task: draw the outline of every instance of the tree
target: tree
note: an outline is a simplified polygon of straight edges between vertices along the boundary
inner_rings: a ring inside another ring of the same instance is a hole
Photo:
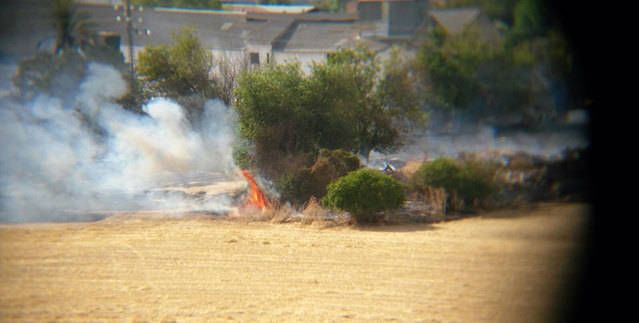
[[[361,44],[353,49],[342,49],[329,56],[326,65],[314,65],[312,77],[320,99],[325,97],[323,104],[336,107],[340,122],[346,125],[345,129],[352,133],[349,137],[352,141],[343,144],[342,148],[356,152],[367,160],[371,150],[392,151],[401,145],[402,131],[410,122],[423,123],[425,116],[419,107],[415,88],[407,64],[400,62],[398,49],[393,51],[390,59],[383,70],[374,52]]]
[[[96,62],[110,64],[122,72],[126,69],[124,58],[118,49],[112,48],[102,42],[92,30],[93,23],[87,13],[79,11],[75,1],[69,0],[57,0],[52,3],[51,19],[51,28],[55,31],[56,37],[55,48],[51,51],[40,51],[34,56],[21,61],[18,65],[16,73],[13,79],[14,84],[24,99],[29,99],[38,93],[43,93],[60,98],[71,100],[84,77],[89,63]]]
[[[188,119],[193,122],[198,119],[206,99],[218,96],[216,83],[210,76],[213,66],[211,54],[202,46],[193,29],[184,28],[173,34],[174,45],[170,46],[166,45],[148,46],[138,55],[137,73],[142,82],[143,96],[147,98],[157,96],[173,98],[186,108]]]
[[[402,185],[395,179],[378,171],[369,169],[361,169],[350,173],[329,184],[326,195],[322,200],[323,204],[329,207],[344,210],[350,212],[358,223],[371,222],[377,212],[395,209],[401,207],[405,200],[405,194]]]
[[[459,35],[449,36],[442,38],[440,34],[434,33],[429,40],[422,45],[416,57],[416,65],[422,81],[430,93],[429,99],[436,104],[451,110],[456,109],[466,110],[480,98],[481,90],[481,84],[477,78],[477,72],[483,64],[494,60],[501,54],[499,45],[495,45],[482,41],[478,30],[470,29]]]
[[[251,72],[246,71],[240,75],[237,86],[234,93],[236,98],[236,110],[238,114],[239,135],[255,144],[257,164],[261,166],[276,165],[278,160],[287,159],[290,155],[313,151],[319,136],[312,125],[314,114],[312,110],[307,109],[308,95],[309,88],[306,79],[298,65],[294,64],[286,65],[269,65]]]
[[[85,12],[78,11],[77,5],[75,0],[55,0],[53,3],[53,9],[52,16],[56,33],[56,38],[55,53],[59,54],[70,49],[78,50],[87,45],[91,42],[92,30],[94,24],[90,22],[89,15]]]
[[[401,145],[402,129],[408,122],[423,120],[423,114],[420,110],[407,68],[403,67],[388,68],[382,72],[375,53],[362,46],[353,49],[343,49],[330,55],[326,64],[314,64],[309,75],[304,75],[298,65],[269,65],[252,72],[242,74],[235,92],[241,136],[255,143],[258,165],[263,161],[273,165],[274,158],[302,153],[310,153],[312,161],[319,148],[340,149],[360,154],[367,159],[371,150],[389,151]]]
[[[220,99],[227,105],[234,104],[235,97],[233,92],[238,83],[238,79],[241,74],[247,70],[248,64],[246,60],[240,59],[233,59],[226,56],[222,56],[214,59],[215,67],[213,73],[214,82],[217,86],[217,93]]]
[[[476,25],[457,35],[445,35],[435,29],[418,51],[415,62],[416,70],[427,102],[435,109],[447,112],[460,112],[477,119],[487,118],[498,119],[505,116],[516,117],[523,126],[538,127],[549,121],[557,120],[559,110],[570,107],[574,108],[580,93],[579,83],[572,65],[572,54],[563,35],[541,0],[461,0],[446,2],[449,7],[472,5],[478,6],[492,18],[503,21],[502,40],[495,42],[482,41]]]
[[[512,36],[520,40],[525,39],[529,39],[534,37],[543,36],[546,31],[547,23],[546,18],[547,14],[540,0],[520,0],[514,8],[513,17],[513,21]]]
[[[215,93],[215,86],[209,77],[212,67],[212,61],[211,54],[203,48],[199,40],[195,35],[193,30],[189,28],[184,28],[173,34],[174,45],[170,46],[165,45],[147,46],[139,55],[137,69],[138,74],[142,79],[147,90],[154,95],[173,97],[187,96],[196,94],[211,98]]]

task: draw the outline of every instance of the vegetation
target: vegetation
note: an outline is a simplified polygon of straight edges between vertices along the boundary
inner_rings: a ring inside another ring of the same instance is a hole
[[[147,98],[158,96],[173,98],[186,108],[189,120],[193,121],[198,120],[206,99],[216,97],[218,93],[215,80],[209,77],[214,66],[210,52],[204,49],[196,35],[194,30],[185,27],[173,34],[174,43],[171,47],[166,45],[148,46],[138,55],[137,73],[142,82],[143,96]]]
[[[398,51],[394,50],[390,60],[386,62],[386,68],[382,71],[379,60],[374,52],[363,46],[358,46],[353,49],[342,49],[329,56],[327,64],[314,66],[313,73],[319,84],[318,89],[330,89],[326,92],[317,91],[327,100],[326,104],[340,106],[342,111],[347,112],[345,120],[349,121],[348,126],[353,133],[351,146],[341,147],[358,153],[366,160],[372,150],[384,152],[390,152],[402,145],[402,131],[408,123],[423,124],[425,117],[419,106],[416,93],[417,89],[412,86],[407,63],[400,61]],[[341,95],[334,95],[341,92]]]
[[[213,59],[214,67],[212,77],[217,87],[217,95],[226,105],[230,105],[235,102],[234,91],[238,81],[239,75],[247,70],[248,64],[245,60],[230,58],[226,56],[223,56]]]
[[[237,156],[244,160],[251,160],[261,173],[273,179],[278,184],[284,199],[299,204],[306,202],[312,196],[323,197],[328,182],[360,166],[358,161],[351,167],[342,167],[338,160],[357,159],[352,153],[367,158],[371,150],[390,151],[401,146],[403,137],[410,125],[425,122],[407,63],[400,60],[396,50],[386,65],[382,66],[375,54],[365,47],[360,46],[354,49],[343,49],[329,56],[327,63],[313,65],[309,74],[304,74],[298,64],[269,65],[241,74],[234,93],[239,125],[239,135],[255,150],[252,158],[246,154]]]
[[[450,210],[455,210],[457,204],[464,208],[468,208],[478,203],[487,198],[497,190],[493,180],[495,170],[483,164],[472,160],[460,162],[447,158],[439,158],[429,163],[423,164],[412,177],[410,180],[410,186],[412,191],[424,191],[427,187],[442,188],[451,196]],[[457,200],[459,203],[455,203],[451,200]]]
[[[340,6],[343,6],[340,0],[318,0],[313,2],[312,2],[319,10],[332,12],[336,12],[340,10]]]
[[[88,14],[79,10],[74,0],[55,0],[52,5],[52,28],[55,32],[55,47],[49,51],[40,51],[35,56],[22,60],[18,65],[17,72],[13,79],[14,84],[24,99],[30,99],[37,93],[43,93],[65,99],[71,99],[86,73],[89,63],[94,62],[110,64],[124,73],[126,69],[123,56],[118,49],[110,47],[99,39],[94,30]]]
[[[405,200],[405,195],[403,186],[396,180],[389,176],[377,171],[369,169],[360,169],[340,178],[328,186],[327,194],[322,201],[326,206],[346,211],[352,214],[353,218],[359,223],[369,222],[373,221],[375,213],[400,208]]]
[[[388,68],[387,78],[382,76],[382,82],[378,82],[380,67],[374,53],[364,47],[353,49],[343,49],[330,56],[327,63],[314,65],[310,75],[304,75],[298,65],[270,65],[240,76],[235,93],[241,136],[255,143],[258,164],[270,163],[272,156],[286,156],[302,153],[315,153],[321,148],[347,150],[367,158],[371,150],[389,151],[401,145],[400,121],[421,120],[410,115],[421,115],[416,101],[403,98],[412,96],[409,82],[401,77],[405,70]]]
[[[302,205],[314,197],[320,199],[325,196],[327,187],[329,183],[345,175],[350,172],[360,168],[360,161],[356,156],[348,152],[341,150],[332,150],[321,149],[317,158],[312,166],[299,169],[293,173],[282,176],[277,185],[283,199],[298,205]]]
[[[173,34],[174,45],[170,46],[164,45],[148,46],[139,54],[137,68],[138,74],[144,82],[146,91],[151,92],[147,95],[175,97],[194,95],[201,95],[207,97],[213,96],[215,92],[215,85],[209,78],[209,74],[212,68],[211,54],[203,48],[199,40],[195,35],[193,29],[185,28]]]
[[[449,1],[446,6],[453,7],[472,5],[481,7],[482,12],[501,23],[500,36],[496,38],[483,36],[479,25],[473,24],[460,34],[448,35],[442,30],[435,29],[420,48],[415,61],[416,71],[427,94],[426,101],[434,108],[449,112],[458,111],[481,118],[514,114],[528,118],[533,127],[541,119],[555,116],[560,108],[569,109],[574,102],[566,100],[568,96],[558,92],[568,88],[573,94],[578,92],[578,81],[573,79],[572,55],[563,35],[540,2],[535,0],[513,0],[491,1],[476,0],[472,1]]]

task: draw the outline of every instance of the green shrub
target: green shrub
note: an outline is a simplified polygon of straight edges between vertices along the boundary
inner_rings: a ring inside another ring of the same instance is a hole
[[[480,201],[487,198],[496,191],[496,185],[494,180],[494,176],[497,169],[490,164],[477,161],[468,161],[464,163],[460,176],[458,191],[462,198],[469,200],[476,199]]]
[[[447,192],[455,191],[458,189],[459,181],[459,175],[462,169],[455,161],[449,158],[439,158],[431,162],[423,164],[414,174],[411,179],[410,184],[412,190],[423,190],[427,187],[433,187],[444,188]]]
[[[296,205],[301,205],[307,201],[316,189],[316,185],[309,168],[303,168],[292,173],[285,174],[277,179],[276,183],[276,187],[280,194],[282,200],[290,202]]]
[[[438,158],[432,162],[424,164],[420,167],[412,177],[410,181],[410,188],[414,191],[423,191],[428,187],[443,188],[456,199],[460,201],[463,206],[467,207],[490,196],[495,190],[495,185],[493,180],[494,168],[476,161],[470,161],[458,162],[449,158]]]
[[[331,183],[328,187],[326,196],[323,198],[322,203],[330,208],[339,209],[350,212],[355,220],[359,223],[368,222],[372,221],[376,212],[394,209],[401,207],[405,200],[405,193],[401,183],[389,176],[375,170],[367,169],[361,169],[352,172],[342,177]]]

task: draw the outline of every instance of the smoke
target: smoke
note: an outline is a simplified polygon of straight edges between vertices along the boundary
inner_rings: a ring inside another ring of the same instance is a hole
[[[210,101],[205,104],[201,125],[195,132],[186,119],[183,108],[174,102],[162,98],[152,99],[143,109],[149,116],[134,114],[113,103],[113,99],[120,97],[126,93],[126,84],[118,72],[109,66],[92,63],[72,106],[66,106],[57,98],[41,95],[28,104],[3,99],[0,105],[0,143],[3,148],[0,157],[0,221],[20,222],[29,221],[80,219],[105,211],[151,209],[170,209],[224,211],[230,207],[230,197],[222,194],[198,200],[175,194],[149,194],[159,187],[187,184],[195,178],[211,181],[238,179],[231,153],[234,117],[231,110],[218,101]]]
[[[425,130],[413,137],[409,143],[393,154],[383,154],[372,151],[369,163],[371,167],[381,168],[385,160],[397,159],[405,161],[412,160],[426,160],[441,157],[457,157],[462,153],[473,153],[486,154],[485,157],[494,157],[494,154],[510,154],[521,152],[547,159],[561,158],[563,153],[568,149],[580,149],[589,147],[586,121],[584,119],[583,123],[535,132],[517,130],[501,133],[492,126],[480,126],[469,124],[464,124],[454,131],[450,132],[445,132]]]

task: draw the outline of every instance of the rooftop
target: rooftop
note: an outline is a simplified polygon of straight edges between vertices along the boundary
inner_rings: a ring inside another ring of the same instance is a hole
[[[465,8],[439,9],[434,9],[430,10],[431,17],[443,28],[449,33],[454,34],[460,33],[465,29],[467,25],[473,22],[479,16],[480,12],[479,8],[470,7]]]
[[[282,40],[278,45],[278,49],[290,52],[328,52],[343,48],[352,47],[358,42],[365,42],[372,50],[380,50],[388,46],[379,42],[360,38],[360,34],[369,27],[368,26],[349,23],[341,23],[337,22],[333,23],[299,22],[292,29],[288,38]]]
[[[352,46],[356,41],[368,42],[372,47],[379,48],[384,47],[381,43],[358,38],[375,27],[357,21],[356,15],[318,12],[289,14],[254,12],[235,12],[212,10],[187,10],[168,8],[145,8],[141,12],[136,8],[133,14],[135,27],[142,31],[135,36],[135,46],[171,44],[173,33],[187,26],[192,27],[204,46],[212,49],[241,50],[251,46],[274,46],[276,50],[295,51],[331,51],[338,48]],[[34,55],[39,43],[54,40],[55,33],[49,7],[38,0],[9,0],[3,3],[0,12],[0,58],[17,58]],[[97,32],[118,33],[122,38],[121,44],[126,45],[126,25],[121,16],[120,21],[116,20],[117,15],[122,15],[122,10],[116,11],[112,5],[80,4],[78,10],[88,12],[91,21],[94,25],[92,29]],[[150,30],[150,34],[143,33],[146,29]]]

